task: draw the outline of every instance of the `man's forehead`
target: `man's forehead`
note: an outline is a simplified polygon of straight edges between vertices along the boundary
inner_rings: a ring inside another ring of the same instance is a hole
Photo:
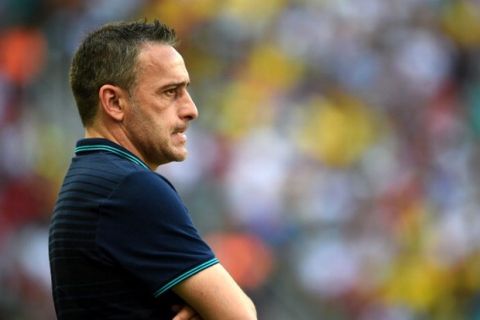
[[[171,82],[182,82],[189,83],[189,76],[183,59],[179,52],[170,45],[158,43],[147,43],[141,47],[138,57],[137,65],[141,74],[137,75],[141,78],[161,75],[164,81]]]
[[[138,61],[145,63],[150,63],[157,64],[155,63],[174,64],[184,64],[183,58],[177,50],[171,46],[167,44],[157,43],[153,43],[149,42],[144,44],[140,47],[140,51],[138,57]]]

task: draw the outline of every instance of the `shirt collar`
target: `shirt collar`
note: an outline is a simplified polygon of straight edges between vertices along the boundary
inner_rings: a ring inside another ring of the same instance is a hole
[[[89,153],[102,151],[105,152],[110,152],[130,161],[147,169],[150,170],[150,169],[142,160],[125,148],[109,140],[101,138],[86,138],[78,141],[74,150],[76,155],[89,152]]]

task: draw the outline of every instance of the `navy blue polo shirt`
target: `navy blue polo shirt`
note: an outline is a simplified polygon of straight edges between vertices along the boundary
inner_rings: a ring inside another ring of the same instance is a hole
[[[208,245],[200,237],[192,222],[187,209],[171,183],[160,175],[150,170],[143,161],[124,148],[108,140],[95,138],[79,140],[75,150],[76,155],[72,160],[59,194],[50,225],[49,248],[53,296],[58,319],[172,319],[171,305],[182,302],[170,289],[182,281],[218,262]]]

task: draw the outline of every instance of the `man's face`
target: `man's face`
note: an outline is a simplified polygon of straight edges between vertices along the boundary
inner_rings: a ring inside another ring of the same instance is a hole
[[[173,47],[167,45],[150,43],[141,48],[137,61],[136,82],[131,91],[131,97],[126,108],[124,125],[129,139],[143,156],[147,164],[156,166],[173,161],[181,161],[185,159],[187,154],[185,132],[189,122],[198,117],[198,111],[187,90],[189,82],[189,76],[182,57]]]

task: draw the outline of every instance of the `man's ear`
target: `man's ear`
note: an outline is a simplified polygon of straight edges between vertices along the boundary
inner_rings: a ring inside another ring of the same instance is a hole
[[[125,109],[128,96],[125,90],[121,89],[120,87],[109,84],[105,84],[99,88],[99,101],[100,107],[103,111],[106,116],[111,118],[117,121],[122,121],[124,117],[125,113]]]

